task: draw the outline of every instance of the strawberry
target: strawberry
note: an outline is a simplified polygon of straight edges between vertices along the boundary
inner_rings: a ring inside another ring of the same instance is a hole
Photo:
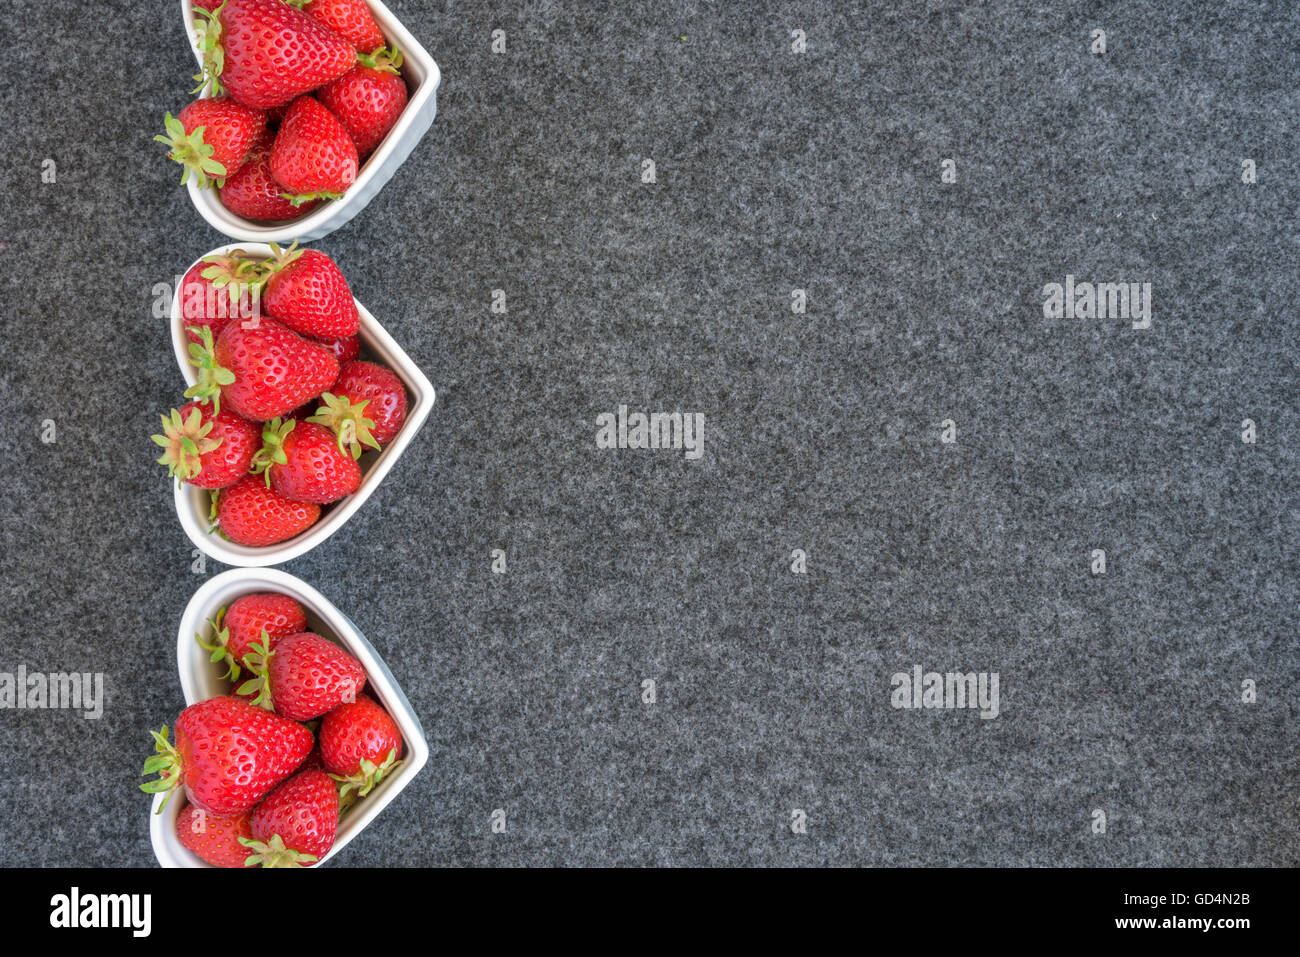
[[[348,40],[358,52],[370,51],[384,46],[385,38],[375,21],[365,0],[308,0],[301,8],[309,15]],[[289,0],[299,5],[302,0]]]
[[[266,267],[261,262],[249,258],[238,249],[227,254],[215,254],[205,257],[189,269],[181,281],[180,294],[181,316],[187,327],[186,334],[190,341],[196,343],[201,341],[200,327],[207,326],[215,337],[231,318],[251,319],[259,314],[261,288],[265,278]],[[243,170],[235,176],[244,175]]]
[[[317,504],[292,501],[267,488],[262,477],[249,475],[215,495],[213,507],[217,525],[226,538],[237,544],[254,547],[274,544],[290,539],[313,525],[321,514]]]
[[[358,358],[360,351],[360,339],[355,335],[331,338],[324,338],[308,337],[320,344],[329,347],[340,363]]]
[[[359,327],[359,313],[349,287],[340,269],[329,256],[316,250],[291,248],[283,250],[273,244],[274,257],[266,267],[269,274],[263,296],[265,313],[303,335],[320,338],[346,337],[354,335]]]
[[[267,486],[286,498],[297,501],[327,504],[357,491],[362,479],[360,467],[351,455],[343,450],[334,432],[318,424],[276,419],[263,426],[263,446],[254,456],[253,473],[264,473]]]
[[[355,360],[342,363],[339,376],[330,389],[330,396],[347,398],[354,406],[364,403],[364,415],[374,422],[370,434],[379,445],[386,444],[394,439],[404,423],[407,412],[407,398],[401,379],[390,369],[372,362]],[[332,411],[310,419],[339,429],[340,413]],[[329,406],[329,396],[322,396],[323,401]]]
[[[251,812],[247,810],[230,814],[218,814],[207,811],[190,803],[179,814],[176,823],[177,836],[181,844],[209,864],[223,868],[242,868],[248,856],[248,849],[241,843],[241,839],[252,839]]]
[[[214,96],[227,91],[230,97],[246,107],[266,110],[287,102],[342,75],[354,66],[356,51],[347,40],[309,16],[279,0],[228,0],[214,11],[196,13],[195,26],[199,36],[198,48],[204,60],[203,82],[210,83]]]
[[[315,199],[339,199],[355,180],[359,165],[357,149],[346,129],[324,106],[308,95],[295,100],[282,122],[273,145],[270,160],[272,176],[283,189],[287,199],[296,206]]]
[[[270,170],[270,154],[275,134],[267,130],[253,147],[243,166],[218,189],[218,196],[227,209],[236,215],[258,222],[275,222],[293,219],[319,205],[319,201],[310,201],[297,207],[283,197],[281,188],[273,180]]]
[[[227,323],[213,346],[210,331],[202,330],[204,341],[191,347],[191,362],[198,370],[198,380],[185,395],[203,401],[224,401],[243,417],[257,421],[265,421],[285,415],[332,385],[338,375],[339,364],[329,349],[303,338],[275,320],[264,319]]]
[[[234,813],[249,809],[298,766],[313,748],[312,733],[296,722],[230,697],[217,697],[186,707],[175,723],[176,745],[168,743],[166,726],[159,732],[151,732],[158,753],[145,762],[143,774],[160,776],[140,786],[146,793],[171,792],[183,786],[190,801],[205,810],[217,813]]]
[[[357,659],[335,644],[310,631],[283,637],[253,670],[263,681],[263,705],[268,697],[277,714],[298,721],[307,721],[325,714],[341,704],[353,701],[364,687],[366,679],[364,669]]]
[[[279,786],[253,810],[251,817],[252,838],[240,841],[251,853],[247,863],[270,867],[287,867],[310,866],[324,856],[334,844],[340,812],[338,792],[331,778],[319,770],[300,771]]]
[[[319,734],[320,753],[325,766],[343,786],[341,796],[345,797],[353,790],[359,796],[365,796],[399,764],[403,751],[403,742],[398,726],[384,708],[367,695],[360,695],[355,702],[343,704],[328,713],[322,721]]]
[[[240,677],[240,664],[257,642],[266,642],[271,648],[280,637],[306,630],[306,616],[304,607],[291,596],[278,593],[253,593],[239,597],[228,607],[219,608],[214,618],[208,621],[213,633],[211,644],[204,642],[201,635],[194,636],[200,645],[213,654],[210,660],[214,663],[225,662],[228,666],[226,677],[233,681]]]
[[[208,489],[221,488],[232,484],[248,472],[254,455],[258,451],[260,434],[257,425],[228,410],[214,410],[205,403],[189,402],[179,410],[173,409],[170,414],[161,416],[163,433],[151,439],[165,450],[157,462],[167,465],[171,475],[194,486]]]
[[[266,126],[267,118],[263,111],[242,106],[228,97],[216,96],[192,102],[181,110],[178,117],[166,114],[164,122],[166,134],[154,138],[170,147],[169,157],[183,166],[182,183],[186,183],[192,173],[199,188],[208,188],[214,181],[219,184],[242,166],[249,152]]]
[[[191,7],[196,7],[209,12],[217,9],[225,0],[191,0]]]
[[[342,124],[354,141],[359,157],[364,159],[376,148],[392,128],[406,107],[408,96],[406,84],[399,72],[402,61],[401,52],[377,49],[372,53],[358,56],[358,65],[320,90],[317,95],[320,101]]]

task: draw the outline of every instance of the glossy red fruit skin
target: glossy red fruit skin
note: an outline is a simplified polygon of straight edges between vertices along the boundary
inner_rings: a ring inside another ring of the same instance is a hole
[[[183,108],[177,117],[188,135],[200,126],[205,128],[203,136],[204,143],[213,147],[212,159],[224,166],[228,177],[241,168],[251,150],[266,127],[267,117],[265,111],[242,106],[229,97],[219,96],[194,101]]]
[[[396,437],[404,422],[407,412],[407,397],[400,378],[386,367],[371,362],[355,360],[342,363],[338,377],[329,392],[336,395],[345,395],[354,402],[368,401],[363,414],[375,422],[372,435],[383,446]]]
[[[251,828],[255,840],[267,842],[278,833],[287,848],[321,858],[329,851],[335,841],[340,810],[337,787],[328,775],[318,770],[302,770],[278,786],[251,814]]]
[[[357,149],[346,129],[328,110],[312,97],[303,96],[295,100],[281,123],[271,152],[270,166],[273,179],[288,194],[294,195],[320,192],[343,193],[355,180],[359,166]]]
[[[250,852],[238,842],[240,838],[252,839],[251,812],[246,811],[230,814],[215,814],[191,804],[183,808],[176,821],[176,832],[180,843],[207,863],[220,868],[242,868]]]
[[[258,222],[282,222],[298,218],[318,206],[320,200],[312,200],[295,207],[283,195],[283,190],[272,178],[270,168],[270,154],[275,134],[268,129],[251,150],[243,166],[233,176],[227,177],[225,184],[218,187],[218,197],[226,208],[236,215]]]
[[[402,736],[396,723],[382,706],[368,696],[362,694],[355,702],[340,705],[325,716],[319,730],[319,744],[322,761],[330,772],[343,776],[352,776],[361,773],[361,760],[369,761],[377,766],[383,763],[391,750],[399,760],[403,754]]]
[[[357,659],[335,644],[309,631],[281,638],[269,665],[272,697],[276,713],[296,721],[307,721],[321,716],[346,702],[354,700],[365,686],[365,670]]]
[[[187,480],[188,484],[205,489],[223,488],[233,484],[248,473],[253,455],[262,445],[261,430],[258,425],[243,418],[231,410],[224,407],[214,416],[209,403],[191,402],[179,409],[183,420],[194,409],[198,409],[204,423],[213,421],[213,427],[207,438],[221,441],[217,448],[200,456],[200,473],[192,479]]]
[[[358,335],[352,335],[343,337],[327,338],[310,337],[315,341],[331,349],[337,359],[342,363],[356,359],[360,354],[360,341]]]
[[[221,5],[224,0],[191,0],[191,6],[201,8],[210,11],[214,10]]]
[[[234,100],[248,107],[266,110],[287,102],[342,75],[355,63],[356,50],[347,40],[301,11],[278,0],[228,0],[218,15],[222,27],[220,41],[224,54],[224,68],[218,80]]]
[[[193,265],[182,278],[180,289],[180,300],[181,314],[188,340],[195,343],[201,342],[201,337],[189,329],[208,327],[215,338],[231,318],[250,318],[254,314],[253,297],[250,288],[245,284],[236,303],[230,301],[229,289],[215,287],[212,281],[201,274],[215,264],[201,260]]]
[[[255,322],[232,322],[227,324],[216,341],[214,352],[217,363],[235,374],[235,382],[222,387],[222,403],[252,421],[264,421],[284,416],[330,387],[338,379],[339,363],[330,350],[304,338],[277,321],[264,317]]]
[[[320,518],[320,508],[317,504],[292,501],[267,488],[262,476],[248,476],[221,492],[217,510],[219,527],[229,540],[237,544],[252,547],[268,546],[290,539],[309,528]]]
[[[286,435],[281,446],[287,462],[271,464],[268,471],[272,488],[282,496],[296,501],[328,504],[357,491],[362,479],[361,469],[350,453],[339,448],[337,435],[330,429],[314,423],[299,421]]]
[[[365,0],[309,0],[303,7],[304,12],[339,34],[352,43],[357,52],[369,53],[385,45],[385,38],[375,21]]]
[[[277,270],[267,281],[262,297],[264,312],[302,335],[323,339],[354,336],[359,328],[359,314],[349,287],[339,267],[329,256],[316,250],[307,249],[290,262]]]
[[[189,706],[182,712],[175,725],[176,749],[180,757],[182,783],[190,801],[205,810],[216,813],[235,813],[249,809],[298,767],[312,749],[314,743],[311,731],[296,722],[232,697],[217,697]]]
[[[332,112],[353,139],[359,156],[364,159],[376,148],[393,127],[406,107],[408,99],[407,87],[402,77],[390,71],[358,65],[338,79],[321,89],[317,95],[321,103]]]
[[[227,607],[222,624],[228,631],[226,649],[237,661],[241,661],[254,644],[260,642],[263,630],[267,633],[272,649],[279,638],[306,630],[306,613],[302,605],[290,596],[277,593],[253,593],[239,597]]]

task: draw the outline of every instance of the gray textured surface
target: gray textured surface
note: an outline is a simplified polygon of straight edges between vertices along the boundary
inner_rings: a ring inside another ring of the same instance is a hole
[[[320,588],[361,625],[406,688],[428,731],[432,760],[413,786],[337,859],[339,864],[846,863],[1294,865],[1300,862],[1297,774],[1296,297],[1297,9],[1293,3],[1032,3],[966,12],[938,2],[841,13],[830,3],[755,6],[741,12],[565,3],[498,9],[392,0],[444,69],[439,119],[411,158],[363,215],[320,243],[439,389],[439,406],[404,459],[345,531],[286,569]],[[162,321],[150,318],[151,288],[223,240],[200,221],[150,136],[185,101],[192,64],[174,4],[11,0],[0,15],[3,305],[0,668],[108,670],[111,707],[100,723],[58,713],[0,712],[0,863],[151,864],[145,797],[135,790],[150,727],[172,720],[181,703],[172,655],[176,620],[198,582],[147,434],[181,387]],[[888,675],[915,665],[1001,672],[1003,717],[891,710]],[[706,413],[706,457],[595,450],[594,418],[619,404]],[[1044,321],[1039,290],[1066,275],[1154,283],[1153,329],[1100,320]],[[1108,550],[1110,574],[1088,575],[1091,548]],[[1091,28],[1108,30],[1109,53],[1088,55]],[[940,185],[939,161],[956,157],[960,182]],[[788,572],[791,549],[809,551],[808,576]],[[492,548],[508,549],[508,575],[489,574]],[[1108,811],[1107,836],[1088,834],[1092,808]],[[488,312],[491,289],[508,291],[508,316]],[[1260,682],[1256,706],[1237,701],[1244,677]],[[959,444],[939,444],[939,421],[957,420]],[[809,314],[790,314],[794,287],[809,289]],[[1240,158],[1258,161],[1259,183],[1239,182]],[[809,833],[789,833],[793,807],[809,811]],[[1260,423],[1255,447],[1237,438],[1243,417]],[[58,421],[57,445],[37,441],[42,418]],[[658,185],[638,182],[643,156],[657,161]],[[58,160],[58,184],[39,183],[43,158]],[[508,31],[508,55],[488,52],[495,27]],[[639,702],[644,677],[658,680],[658,704]],[[506,808],[508,833],[490,834],[489,813]],[[788,52],[792,28],[807,31],[808,53]]]

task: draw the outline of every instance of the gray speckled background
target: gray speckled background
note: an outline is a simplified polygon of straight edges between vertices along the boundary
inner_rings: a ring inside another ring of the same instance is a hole
[[[840,13],[840,4],[681,5],[392,3],[443,67],[439,117],[416,152],[360,217],[319,244],[440,390],[438,407],[405,457],[345,530],[286,569],[322,589],[366,631],[420,712],[433,754],[425,772],[338,859],[338,864],[843,864],[1298,865],[1297,747],[1297,140],[1300,10],[1294,3],[908,3]],[[148,436],[182,384],[150,291],[223,239],[201,222],[152,136],[186,98],[193,66],[174,3],[9,0],[0,14],[0,281],[3,294],[0,442],[0,668],[107,670],[110,709],[99,723],[58,712],[0,712],[0,864],[151,864],[147,799],[135,789],[151,726],[172,721],[182,702],[173,662],[176,621],[199,581]],[[1000,672],[1003,716],[891,710],[888,676],[912,666]],[[706,456],[595,449],[595,416],[620,404],[706,414]],[[1154,325],[1042,319],[1040,288],[1065,276],[1153,283]],[[1110,573],[1093,579],[1087,557],[1105,547]],[[1091,28],[1107,29],[1106,56],[1088,54]],[[956,157],[959,183],[940,184],[941,158]],[[807,576],[788,571],[792,548],[809,552]],[[509,314],[488,311],[491,289],[507,290]],[[806,316],[789,311],[794,287],[810,291]],[[508,574],[489,573],[494,547],[509,551]],[[1088,833],[1094,807],[1110,816],[1105,837]],[[1239,702],[1241,679],[1258,681],[1259,703]],[[939,444],[942,419],[958,422],[957,445]],[[1258,184],[1240,182],[1241,158],[1258,162]],[[794,807],[809,812],[808,834],[789,831]],[[43,418],[57,420],[57,444],[38,441]],[[508,54],[489,53],[495,27],[507,30]],[[43,158],[58,161],[58,183],[40,183]],[[1239,441],[1244,417],[1258,422],[1258,444]],[[645,156],[657,162],[657,185],[638,180]],[[489,814],[506,808],[508,832],[491,834]],[[638,698],[645,677],[659,683],[655,706]],[[805,55],[788,52],[794,28],[809,36]]]

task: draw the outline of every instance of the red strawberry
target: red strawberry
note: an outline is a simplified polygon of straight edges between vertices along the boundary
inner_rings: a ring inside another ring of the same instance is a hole
[[[181,844],[210,865],[225,868],[239,868],[244,866],[250,852],[240,839],[252,839],[251,812],[246,811],[230,814],[216,814],[191,804],[181,810],[176,822],[176,832]]]
[[[273,180],[270,169],[270,154],[275,134],[267,130],[253,147],[243,166],[219,188],[218,195],[225,207],[236,215],[258,222],[277,222],[297,218],[319,205],[319,201],[309,201],[297,207],[283,197],[281,188]]]
[[[295,100],[282,122],[271,152],[270,165],[273,178],[283,189],[290,202],[297,206],[314,199],[339,199],[355,180],[359,165],[357,149],[345,127],[320,103],[307,95]]]
[[[299,10],[279,0],[228,0],[215,11],[196,14],[195,26],[199,34],[198,47],[204,58],[204,75],[217,95],[224,89],[236,101],[250,108],[268,109],[287,102],[342,75],[354,65],[356,51],[347,40]]]
[[[191,7],[197,7],[207,11],[212,11],[218,8],[224,0],[191,0]]]
[[[326,505],[358,490],[362,478],[360,467],[350,454],[343,450],[334,432],[318,424],[276,419],[266,424],[262,432],[263,446],[255,455],[254,473],[264,472],[267,485],[285,498]]]
[[[290,539],[313,525],[321,514],[317,504],[297,502],[285,498],[265,486],[264,478],[250,475],[220,492],[213,506],[217,524],[224,535],[233,543],[254,547],[271,545]]]
[[[354,701],[365,685],[365,672],[359,661],[337,645],[311,632],[304,632],[282,638],[270,654],[262,674],[269,679],[269,696],[277,714],[299,721],[307,721],[325,714],[341,704]]]
[[[176,720],[174,746],[167,741],[167,728],[152,733],[158,753],[145,762],[144,775],[159,774],[158,778],[140,786],[146,793],[171,792],[183,786],[191,802],[212,813],[233,813],[249,809],[296,768],[313,748],[312,732],[296,722],[252,706],[233,697],[217,697],[187,707]]]
[[[259,449],[260,430],[257,425],[227,409],[214,412],[207,403],[189,402],[179,410],[173,409],[170,414],[161,416],[163,433],[151,439],[165,450],[157,461],[168,466],[170,474],[196,487],[212,489],[231,485],[248,472],[254,455]]]
[[[360,339],[355,335],[333,338],[322,338],[310,337],[315,341],[330,348],[340,363],[356,359],[360,353]]]
[[[355,702],[342,704],[326,715],[320,726],[319,743],[322,758],[327,768],[343,784],[342,797],[353,791],[363,797],[399,763],[403,753],[403,743],[399,727],[384,708],[368,696],[362,695]]]
[[[165,116],[166,135],[155,136],[155,140],[170,146],[169,157],[183,166],[182,184],[186,182],[192,172],[199,187],[205,188],[235,173],[243,164],[250,150],[266,126],[267,118],[263,111],[242,106],[228,97],[215,96],[193,102],[182,109],[178,117]]]
[[[360,52],[370,52],[385,45],[385,38],[375,21],[365,0],[308,0],[302,9],[309,15],[345,38]]]
[[[316,770],[300,771],[279,786],[254,809],[251,816],[252,840],[245,839],[242,843],[252,854],[248,861],[267,867],[310,866],[324,856],[334,844],[340,811],[338,794],[335,784],[327,774]]]
[[[211,661],[228,663],[226,678],[236,681],[240,674],[239,665],[253,649],[255,644],[264,640],[272,647],[280,637],[306,630],[306,611],[299,602],[290,596],[278,593],[251,593],[238,598],[227,608],[223,606],[209,622],[213,634],[211,643],[204,642],[201,635],[196,634],[196,639],[201,646],[212,653]]]
[[[228,254],[215,254],[205,257],[189,269],[181,281],[180,296],[181,316],[186,325],[186,335],[192,343],[202,342],[200,328],[209,327],[214,338],[231,318],[249,319],[258,315],[261,287],[265,279],[266,268],[262,262],[249,258],[238,249]],[[237,177],[245,175],[242,168]]]
[[[359,314],[349,287],[340,269],[329,256],[316,250],[291,248],[284,251],[273,245],[275,257],[266,268],[270,274],[262,297],[265,313],[303,335],[321,338],[347,337],[355,334],[359,326]]]
[[[372,54],[361,55],[357,66],[319,91],[317,95],[320,101],[342,124],[354,141],[359,157],[364,158],[375,149],[392,128],[406,107],[408,96],[406,85],[399,72],[402,61],[401,52],[378,49]]]
[[[345,397],[355,405],[365,402],[364,415],[375,423],[370,431],[376,442],[383,446],[394,439],[404,423],[407,412],[407,398],[401,379],[390,369],[372,362],[362,361],[348,361],[341,365],[339,376],[329,391],[335,397]],[[322,423],[338,427],[330,416],[325,416]]]
[[[265,421],[285,415],[331,386],[338,376],[339,364],[329,349],[305,339],[275,320],[263,318],[250,321],[227,323],[213,346],[209,330],[203,330],[205,342],[191,347],[191,362],[198,370],[198,381],[186,393],[187,397],[225,402],[238,413],[255,421]]]

